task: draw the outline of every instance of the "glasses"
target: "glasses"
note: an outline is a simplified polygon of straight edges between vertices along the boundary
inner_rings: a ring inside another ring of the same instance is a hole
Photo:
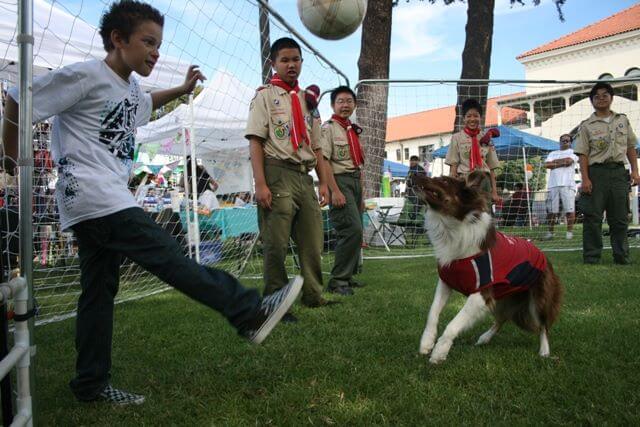
[[[352,99],[350,98],[348,99],[339,99],[334,102],[338,105],[354,105],[355,103],[356,102]]]
[[[563,143],[570,143],[572,142],[571,139],[561,139],[560,142]]]

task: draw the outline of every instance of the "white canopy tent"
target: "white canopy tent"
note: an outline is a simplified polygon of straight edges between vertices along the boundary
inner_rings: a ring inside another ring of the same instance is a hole
[[[223,194],[248,191],[252,191],[253,184],[252,173],[249,157],[249,145],[244,136],[249,109],[254,90],[229,73],[218,71],[204,90],[194,98],[190,99],[189,105],[179,105],[176,109],[138,129],[136,139],[141,151],[150,154],[152,158],[154,154],[192,156],[192,165],[195,165],[195,159],[200,158],[208,172],[218,183],[218,193]],[[186,190],[191,193],[191,203],[195,218],[192,222],[187,203],[188,238],[191,246],[195,246],[195,260],[200,261],[199,244],[200,240],[199,223],[197,209],[195,167],[192,167],[192,188]]]
[[[78,62],[94,59],[102,59],[106,56],[98,29],[70,13],[44,0],[33,0],[34,12],[33,32],[34,38],[33,57],[33,72],[35,76]],[[16,39],[17,35],[17,1],[0,1],[0,81],[5,81],[12,85],[17,84],[19,51]],[[189,64],[167,56],[161,56],[150,76],[144,78],[136,75],[144,90],[173,87],[182,83]]]
[[[255,91],[227,72],[217,72],[210,80],[204,90],[194,98],[192,107],[183,104],[171,112],[139,129],[136,138],[141,152],[145,152],[152,157],[157,154],[168,155],[183,155],[190,152],[190,142],[195,140],[194,151],[196,157],[201,159],[204,167],[219,184],[218,192],[221,194],[251,191],[252,185],[251,166],[249,160],[249,145],[244,136],[249,109],[249,105]],[[183,146],[186,140],[187,147]]]

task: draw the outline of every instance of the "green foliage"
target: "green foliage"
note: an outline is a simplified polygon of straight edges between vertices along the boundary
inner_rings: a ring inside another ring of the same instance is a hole
[[[434,258],[367,260],[360,279],[368,285],[351,297],[341,298],[342,304],[321,309],[294,308],[299,323],[279,325],[262,346],[252,346],[241,339],[221,316],[173,291],[116,306],[113,354],[112,384],[147,395],[144,405],[119,409],[105,404],[75,402],[67,384],[74,370],[74,318],[36,328],[36,402],[39,424],[57,426],[88,425],[113,426],[174,425],[260,425],[293,426],[311,425],[360,426],[383,425],[401,426],[444,425],[640,425],[640,406],[638,362],[640,339],[637,310],[640,300],[634,266],[613,266],[610,251],[604,253],[602,265],[584,266],[581,251],[547,253],[566,289],[561,317],[550,333],[551,359],[538,357],[538,338],[507,323],[488,346],[475,347],[476,338],[491,325],[489,317],[458,337],[444,365],[432,366],[417,351],[437,277]],[[439,331],[453,318],[465,301],[456,293],[442,313]],[[632,249],[632,258],[640,260],[640,250]],[[261,288],[261,280],[251,284]]]
[[[522,159],[501,161],[501,171],[496,177],[497,186],[510,190],[514,190],[515,183],[525,183],[524,165]],[[535,157],[527,158],[527,163],[533,166],[533,174],[529,181],[529,187],[530,191],[534,191],[543,190],[546,185],[546,170],[543,164],[543,159],[539,156]]]

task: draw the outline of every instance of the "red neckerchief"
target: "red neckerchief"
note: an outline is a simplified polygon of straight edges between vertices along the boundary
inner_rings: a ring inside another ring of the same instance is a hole
[[[470,163],[469,167],[470,171],[474,171],[477,168],[481,168],[483,163],[482,157],[481,155],[480,144],[477,137],[480,132],[480,128],[473,130],[466,127],[463,129],[466,135],[471,136],[472,144],[470,154]]]
[[[301,105],[300,100],[297,94],[301,90],[296,80],[294,86],[291,86],[285,82],[275,73],[270,82],[273,85],[281,88],[287,91],[290,95],[292,108],[291,109],[292,120],[290,132],[291,137],[291,141],[294,151],[297,151],[304,140],[308,145],[311,143],[307,132]]]
[[[345,119],[336,114],[332,114],[332,119],[338,123],[342,127],[347,131],[347,134],[351,158],[354,165],[357,168],[364,163],[364,157],[362,149],[360,143],[358,134],[349,119]]]

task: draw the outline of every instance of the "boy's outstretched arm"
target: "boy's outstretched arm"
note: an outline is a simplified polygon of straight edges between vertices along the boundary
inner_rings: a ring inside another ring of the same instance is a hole
[[[203,81],[207,78],[202,74],[197,65],[191,65],[188,70],[185,80],[183,84],[169,89],[155,91],[151,93],[152,103],[152,107],[154,110],[181,96],[193,92],[198,81]]]
[[[15,100],[11,96],[7,96],[5,103],[5,113],[3,119],[2,133],[3,151],[3,167],[9,175],[14,175],[19,152],[18,145],[18,131],[19,107]]]

